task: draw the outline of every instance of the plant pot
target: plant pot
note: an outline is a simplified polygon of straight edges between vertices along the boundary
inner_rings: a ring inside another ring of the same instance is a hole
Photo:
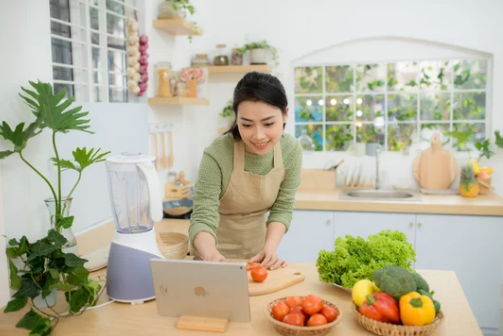
[[[197,98],[197,87],[198,85],[197,80],[187,80],[186,82],[188,90],[188,97],[191,98]]]
[[[172,2],[172,1],[167,0],[169,1],[165,1],[161,2],[158,8],[158,19],[174,19],[185,18],[187,15],[186,11],[182,10],[177,10],[173,9]]]
[[[267,50],[265,49],[252,49],[250,52],[250,63],[253,64],[266,64],[267,58]]]
[[[51,228],[57,231],[61,234],[67,239],[67,243],[61,248],[64,253],[72,253],[78,256],[77,243],[71,227],[66,229],[62,227],[57,228],[55,219],[56,209],[56,200],[53,198],[49,198],[44,200],[50,214]],[[63,212],[62,210],[63,217],[69,217],[69,214],[72,201],[72,198],[68,199],[64,196],[61,200],[61,205],[63,208]]]
[[[42,294],[39,295],[33,299],[33,303],[37,308],[41,308],[54,307],[57,302],[57,289],[53,288],[52,292],[44,299],[43,297],[42,299]]]

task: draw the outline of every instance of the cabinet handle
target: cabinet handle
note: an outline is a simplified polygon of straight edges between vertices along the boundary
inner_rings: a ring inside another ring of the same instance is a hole
[[[412,228],[414,224],[411,222],[409,225],[410,228]]]
[[[329,219],[327,219],[326,224],[329,225],[331,224],[331,220]]]
[[[424,224],[420,223],[417,225],[421,228],[423,225]]]

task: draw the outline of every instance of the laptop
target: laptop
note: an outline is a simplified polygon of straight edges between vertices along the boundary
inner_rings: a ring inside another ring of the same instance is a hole
[[[251,318],[249,301],[248,282],[246,264],[241,262],[219,262],[188,260],[160,259],[150,259],[157,306],[159,315],[170,317],[179,317],[183,315],[196,316],[207,318],[217,318],[226,319],[232,322],[250,322]]]

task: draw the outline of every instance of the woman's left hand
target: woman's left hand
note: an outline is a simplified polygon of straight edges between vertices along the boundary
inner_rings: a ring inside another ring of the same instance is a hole
[[[263,249],[263,250],[253,257],[247,262],[252,263],[261,263],[261,265],[267,269],[273,270],[287,266],[287,262],[283,260],[280,259],[277,255],[275,251],[270,251],[266,249]]]

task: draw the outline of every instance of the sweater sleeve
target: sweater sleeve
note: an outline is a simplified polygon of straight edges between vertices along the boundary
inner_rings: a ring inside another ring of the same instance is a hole
[[[220,202],[220,196],[222,188],[222,172],[217,162],[212,156],[205,152],[201,161],[198,178],[195,186],[194,203],[194,208],[191,216],[189,228],[189,237],[191,246],[193,246],[193,241],[198,232],[207,232],[213,235],[218,245],[216,232],[219,222],[219,215],[218,210]]]
[[[286,152],[283,154],[286,170],[284,179],[280,186],[280,189],[277,198],[270,211],[267,223],[274,222],[282,222],[286,227],[286,231],[288,231],[292,218],[293,207],[295,202],[295,195],[299,187],[300,187],[301,179],[300,175],[302,166],[302,151],[300,146],[295,138],[293,138],[293,145],[290,153]]]

